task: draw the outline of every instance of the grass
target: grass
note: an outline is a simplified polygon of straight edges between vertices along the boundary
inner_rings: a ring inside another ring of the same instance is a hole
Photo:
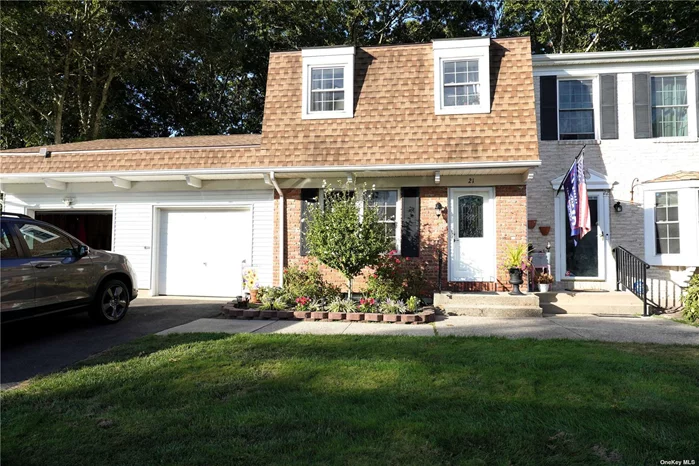
[[[662,346],[555,340],[542,341],[487,338],[450,338],[428,339],[406,337],[188,334],[144,338],[114,349],[65,372],[38,379],[2,395],[2,465],[146,465],[155,464],[218,465],[231,464],[328,465],[529,464],[534,465],[657,464],[664,459],[699,459],[699,347]]]

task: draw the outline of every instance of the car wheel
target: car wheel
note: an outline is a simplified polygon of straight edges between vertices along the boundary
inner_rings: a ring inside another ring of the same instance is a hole
[[[128,309],[130,300],[128,289],[126,285],[120,280],[109,280],[101,286],[96,298],[95,302],[90,312],[90,316],[99,323],[115,323],[121,320],[125,315]]]

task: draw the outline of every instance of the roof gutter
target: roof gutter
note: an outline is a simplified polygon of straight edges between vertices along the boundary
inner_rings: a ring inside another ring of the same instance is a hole
[[[699,48],[695,47],[689,47],[687,48],[661,49],[653,50],[636,50],[601,52],[565,53],[555,54],[536,54],[532,55],[532,63],[533,67],[541,67],[557,65],[586,64],[621,63],[669,61],[686,60],[695,60],[699,59]]]
[[[279,205],[278,212],[279,218],[278,222],[279,226],[279,230],[278,234],[279,240],[279,286],[283,286],[284,273],[284,229],[285,207],[285,201],[283,192],[277,182],[274,171],[270,171],[269,174],[264,176],[265,183],[274,187],[279,197]]]
[[[452,170],[477,169],[518,168],[527,169],[541,166],[541,160],[531,161],[493,162],[469,162],[430,164],[413,164],[334,166],[318,166],[284,167],[227,169],[193,169],[159,170],[114,171],[94,172],[45,172],[23,173],[3,173],[0,177],[23,178],[71,178],[125,176],[156,176],[189,175],[193,176],[202,175],[234,175],[274,173],[279,174],[339,172],[412,171]]]
[[[0,152],[1,156],[45,156],[47,152],[54,155],[93,153],[137,152],[166,151],[204,150],[240,149],[249,148],[259,148],[261,144],[232,145],[204,146],[165,147],[159,147],[141,148],[137,147],[131,148],[101,149],[82,149],[68,150],[48,150],[48,147],[40,148],[45,151],[29,152]]]

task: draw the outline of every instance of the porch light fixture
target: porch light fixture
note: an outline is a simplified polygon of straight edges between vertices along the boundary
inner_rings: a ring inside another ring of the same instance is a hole
[[[439,184],[441,180],[441,172],[439,171],[435,171],[434,180],[435,184]]]
[[[621,201],[618,201],[614,204],[613,208],[614,207],[615,212],[619,213],[623,211],[623,207],[620,202]]]
[[[441,216],[443,208],[442,204],[439,202],[437,202],[435,206],[435,212],[438,219]]]

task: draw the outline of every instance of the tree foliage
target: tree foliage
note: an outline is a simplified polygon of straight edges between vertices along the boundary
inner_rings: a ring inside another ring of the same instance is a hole
[[[307,222],[306,239],[310,254],[329,267],[337,270],[348,280],[348,298],[351,297],[353,279],[366,267],[377,265],[382,255],[388,253],[393,247],[393,240],[386,235],[383,224],[379,222],[378,210],[367,203],[366,191],[335,190],[327,187],[324,191],[324,206],[322,207],[317,203],[310,205],[307,215],[303,221]]]
[[[562,0],[558,1],[536,0],[500,0],[500,15],[497,29],[499,35],[531,35],[533,52],[538,53],[558,53],[684,47],[699,46],[699,1],[605,0]]]

